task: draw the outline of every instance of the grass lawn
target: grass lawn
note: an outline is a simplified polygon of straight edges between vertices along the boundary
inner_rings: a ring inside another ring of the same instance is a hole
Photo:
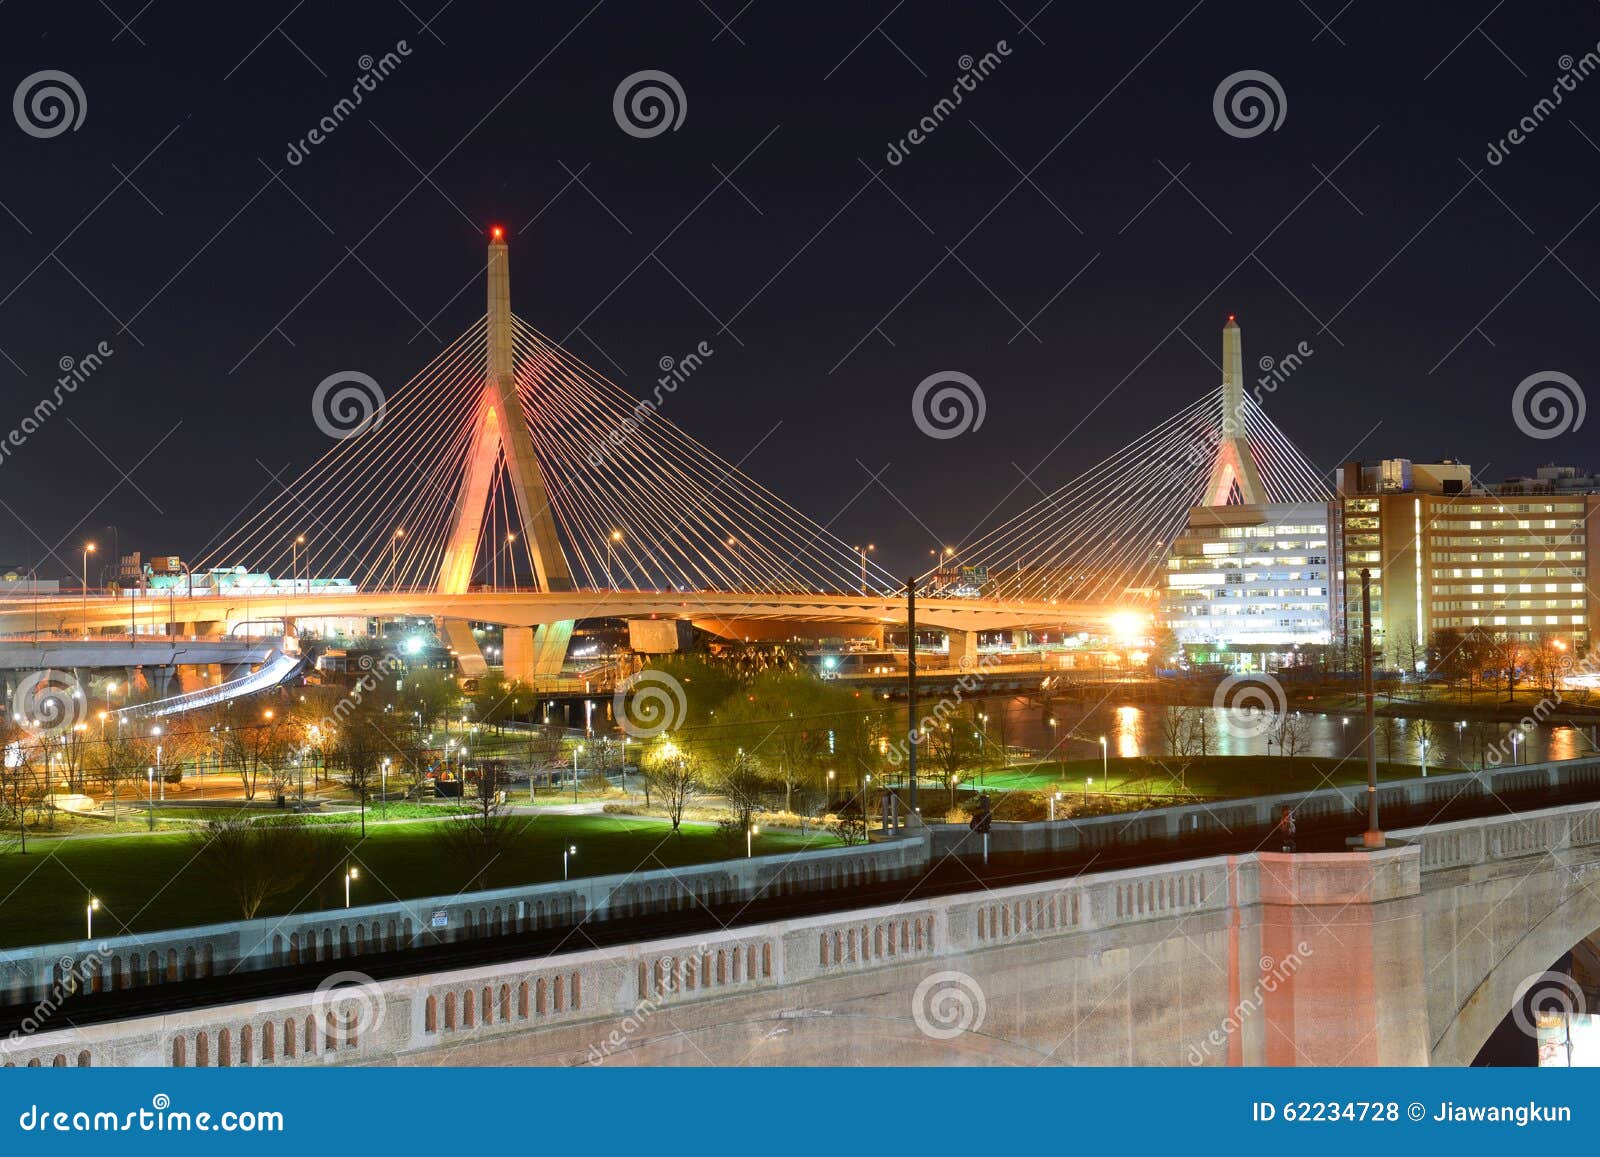
[[[1250,756],[1217,756],[1188,760],[1181,783],[1198,796],[1239,798],[1366,783],[1365,758]],[[981,789],[995,791],[1059,791],[1081,794],[1091,776],[1090,793],[1181,795],[1179,772],[1186,761],[1164,757],[1159,759],[1117,758],[1108,761],[1109,782],[1099,759],[1043,763],[985,772],[981,784],[975,778],[962,781],[963,794]],[[1379,779],[1410,779],[1421,774],[1419,765],[1379,762]]]
[[[239,908],[224,880],[196,863],[192,834],[158,834],[93,840],[31,839],[26,857],[9,842],[0,853],[0,947],[67,941],[83,937],[86,897],[92,894],[101,901],[94,929],[101,936],[222,922],[239,917]],[[729,858],[729,850],[711,826],[687,827],[675,836],[667,824],[619,816],[541,816],[532,818],[525,839],[490,868],[490,887],[561,880],[563,846],[579,848],[571,863],[573,877],[685,866]],[[447,857],[428,823],[374,824],[369,813],[368,837],[362,842],[351,827],[352,861],[361,871],[351,897],[356,904],[452,894],[468,886],[468,872]],[[310,882],[262,908],[261,916],[342,906],[342,878],[337,872],[319,888]],[[836,845],[838,840],[824,833],[776,833],[757,836],[756,854],[775,854]]]

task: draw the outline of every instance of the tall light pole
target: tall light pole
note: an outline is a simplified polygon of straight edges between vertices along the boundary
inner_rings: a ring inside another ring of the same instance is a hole
[[[578,802],[578,759],[584,748],[582,744],[577,744],[574,746],[573,759],[573,774],[572,778],[573,792],[573,799],[574,803]]]
[[[606,575],[608,584],[614,589],[618,589],[613,574],[613,570],[615,559],[615,546],[623,539],[622,531],[613,529],[610,533],[608,540],[608,554]]]
[[[153,767],[147,767],[147,813],[149,830],[153,832],[155,823],[154,808],[154,779],[155,773]]]
[[[100,904],[99,900],[91,895],[87,900],[86,909],[86,940],[93,941],[93,933],[92,929],[93,913],[99,908]]]
[[[1103,775],[1103,780],[1107,782],[1109,778],[1108,763],[1108,743],[1106,735],[1099,736],[1099,742],[1102,749]]]
[[[752,824],[747,827],[747,858],[753,858],[753,839],[755,835],[759,834],[759,826]]]
[[[298,578],[299,574],[298,561],[298,548],[305,543],[304,535],[297,535],[291,543],[292,554],[291,577],[291,594],[298,593]]]
[[[387,756],[381,761],[380,772],[380,785],[382,818],[386,820],[387,816],[387,792],[386,783],[387,771],[391,761]]]
[[[563,877],[564,881],[570,880],[569,869],[569,863],[570,857],[575,856],[577,850],[575,845],[569,845],[562,851],[563,861]]]
[[[864,546],[857,545],[853,549],[860,555],[861,565],[860,594],[864,595],[868,594],[867,581],[867,567],[868,555],[875,551],[875,545],[869,543]]]
[[[161,726],[157,725],[152,727],[150,734],[157,739],[155,770],[156,776],[161,779],[160,794],[162,802],[164,802],[164,777],[161,777],[163,748],[159,740],[162,731]]]
[[[82,556],[82,572],[81,577],[83,616],[83,637],[87,639],[89,635],[88,614],[87,560],[89,554],[94,552],[96,548],[94,542],[89,542],[84,545]]]
[[[390,580],[392,585],[398,585],[397,562],[397,550],[399,541],[405,537],[405,530],[401,528],[396,528],[391,536],[390,544],[391,564],[391,575]]]
[[[345,906],[347,909],[351,907],[351,882],[359,877],[359,869],[353,866],[348,866],[344,878],[345,900]]]

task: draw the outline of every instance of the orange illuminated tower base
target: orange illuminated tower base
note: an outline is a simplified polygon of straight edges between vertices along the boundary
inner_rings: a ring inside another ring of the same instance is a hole
[[[493,482],[502,458],[512,487],[523,541],[527,544],[540,590],[555,592],[574,590],[571,571],[561,547],[548,493],[519,396],[515,373],[510,302],[508,248],[498,227],[492,231],[487,260],[488,301],[487,318],[488,370],[473,438],[466,459],[466,472],[456,502],[435,588],[441,593],[460,594],[469,589],[488,509]],[[574,624],[567,622],[537,629],[505,627],[504,654],[506,677],[528,680],[559,675]],[[485,666],[474,645],[468,652],[457,645],[457,655],[464,670]],[[445,625],[450,638],[470,640],[470,634]]]

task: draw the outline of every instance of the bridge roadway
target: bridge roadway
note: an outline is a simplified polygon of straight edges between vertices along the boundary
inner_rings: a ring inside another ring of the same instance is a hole
[[[241,594],[158,597],[134,600],[105,596],[52,598],[0,602],[0,633],[22,635],[40,620],[54,628],[125,629],[132,616],[140,622],[165,623],[171,617],[184,626],[203,626],[213,633],[224,633],[226,623],[275,619],[424,616],[526,627],[605,617],[679,619],[710,626],[729,622],[832,623],[871,626],[903,626],[907,620],[905,598],[848,594],[755,594],[716,592],[598,591],[594,592],[482,591],[445,595],[426,591],[273,594],[247,598]],[[1120,608],[1107,603],[1033,602],[946,598],[917,600],[917,621],[920,628],[967,633],[1007,630],[1105,627]]]
[[[1439,778],[1410,802],[1385,809],[1385,827],[1406,837],[1400,845],[1372,855],[1347,852],[1346,840],[1364,827],[1359,809],[1343,808],[1308,813],[1301,821],[1295,856],[1278,855],[1278,839],[1269,823],[1236,822],[1189,832],[1181,821],[1177,837],[1099,843],[1048,852],[993,854],[986,865],[977,856],[977,838],[962,830],[940,829],[944,853],[913,878],[867,882],[856,880],[845,890],[762,896],[737,902],[692,905],[683,910],[582,921],[577,925],[441,943],[402,951],[366,953],[348,964],[306,963],[165,984],[70,996],[49,1014],[49,1029],[36,1040],[46,1051],[62,1041],[105,1041],[104,1025],[114,1032],[122,1021],[146,1031],[151,1024],[176,1028],[238,1009],[293,1008],[334,969],[356,966],[377,984],[433,985],[442,980],[540,967],[581,959],[614,963],[619,953],[649,953],[651,945],[690,947],[691,974],[704,953],[700,987],[710,989],[711,942],[734,941],[734,982],[738,981],[738,942],[744,934],[777,932],[788,950],[783,930],[814,924],[850,928],[847,942],[834,933],[834,964],[862,966],[855,956],[855,923],[863,920],[863,952],[868,924],[878,926],[878,966],[894,963],[895,913],[915,912],[951,900],[977,910],[977,940],[962,959],[973,963],[972,948],[1027,949],[1036,964],[1043,960],[1085,971],[1102,967],[1137,971],[1155,954],[1163,951],[1171,964],[1173,938],[1147,945],[1142,958],[1130,962],[1131,945],[1106,944],[1106,931],[1077,933],[1094,939],[1081,947],[1053,939],[1057,907],[1043,908],[1037,898],[1014,904],[1018,894],[1068,886],[1085,898],[1081,924],[1077,898],[1070,901],[1070,925],[1091,929],[1136,919],[1147,929],[1160,916],[1168,926],[1176,916],[1180,940],[1196,947],[1196,959],[1160,980],[1153,994],[1157,1002],[1190,1001],[1205,1011],[1188,1031],[1196,1035],[1187,1063],[1426,1063],[1431,1040],[1435,1063],[1467,1063],[1510,1006],[1509,993],[1519,976],[1473,984],[1477,963],[1457,966],[1468,978],[1434,976],[1448,961],[1434,960],[1425,979],[1418,945],[1405,946],[1405,926],[1420,934],[1425,924],[1433,933],[1448,925],[1455,937],[1496,940],[1505,930],[1484,927],[1503,907],[1510,922],[1536,920],[1544,933],[1538,938],[1518,931],[1511,938],[1524,956],[1513,968],[1541,969],[1594,929],[1581,922],[1592,918],[1600,927],[1600,900],[1592,902],[1578,923],[1550,928],[1551,919],[1533,910],[1541,902],[1531,893],[1507,905],[1523,882],[1502,867],[1467,878],[1460,873],[1473,862],[1472,833],[1491,826],[1495,831],[1478,841],[1478,860],[1557,855],[1562,847],[1600,843],[1600,809],[1581,806],[1600,799],[1600,776],[1569,768],[1566,775],[1546,775],[1538,768],[1499,771],[1499,786],[1472,792],[1473,775]],[[964,1043],[932,1056],[929,1035],[878,1026],[870,1031],[875,1050],[870,1056],[849,1054],[858,1063],[1040,1063],[1041,1058],[979,1033],[961,1034]],[[528,1040],[524,1032],[505,1034],[485,1053],[465,1039],[442,1055],[414,1056],[412,1062],[396,1057],[389,1063],[551,1063],[559,1059]],[[1458,888],[1511,888],[1471,928],[1459,927],[1473,914],[1456,900],[1441,908],[1430,894],[1425,909],[1417,906],[1418,867]],[[1054,1063],[1147,1063],[1163,1053],[1132,1039],[1085,1049],[1076,1044]],[[1300,988],[1289,1013],[1278,1007],[1273,1024],[1256,1021],[1250,1034],[1228,1029],[1220,1034],[1202,1031],[1220,1018],[1225,1023],[1270,1002],[1260,989],[1265,978],[1268,992]],[[816,1016],[825,1039],[828,1012],[792,1008],[796,1000],[810,1005],[845,996],[815,988],[825,977],[784,998],[776,1021],[761,1020],[774,1033],[802,1026],[785,1024],[786,1018]],[[1204,997],[1195,981],[1208,981],[1219,942],[1232,970],[1256,977],[1254,994],[1235,977],[1222,996]],[[675,1035],[669,1018],[651,1034],[653,1055],[641,1050],[641,1063],[713,1063],[710,1057],[660,1051],[662,1034]],[[0,1031],[10,1033],[40,1014],[38,1004],[12,1002],[0,1010]],[[811,1037],[802,1053],[773,1051],[769,1063],[831,1063],[814,1052],[827,1041]],[[1089,888],[1115,890],[1116,922],[1107,911],[1091,917]],[[645,1021],[677,997],[696,996],[670,987],[656,999],[639,992]],[[429,1029],[416,1020],[421,1009],[412,1008],[413,1023],[400,1027],[401,1036],[436,1032],[438,1011],[430,1002]],[[574,1036],[569,1031],[553,1046],[566,1055],[559,1063],[595,1062],[573,1052]],[[914,953],[901,921],[901,956],[923,956],[920,916]],[[1424,1038],[1418,1027],[1431,1010],[1446,1027]],[[1074,993],[1084,983],[1108,1000],[1114,990],[1079,975],[1072,982]],[[883,960],[883,914],[890,914],[888,960]],[[828,931],[822,931],[822,973],[829,972]],[[1248,966],[1240,966],[1240,928],[1247,934]],[[1205,902],[1226,895],[1223,910],[1201,912]],[[502,987],[500,1021],[506,1028],[510,997]],[[839,1032],[858,1033],[861,1025],[841,1017]],[[24,1037],[9,1051],[23,1058],[32,1039]],[[1154,1023],[1159,1015],[1130,1008],[1128,1015]],[[863,990],[881,995],[886,978],[879,976]],[[1596,864],[1574,870],[1566,864],[1557,865],[1576,880]],[[639,987],[647,989],[645,956],[639,956]],[[1279,976],[1291,958],[1305,974]],[[722,951],[717,951],[717,986],[725,982]],[[1496,947],[1490,951],[1491,980],[1502,958]],[[539,1016],[546,1016],[544,980],[539,981]],[[1295,1032],[1293,1007],[1310,1020],[1311,1040],[1304,1018]],[[998,825],[1013,834],[1044,825]],[[329,1059],[383,1062],[381,1057],[324,1057]],[[747,979],[754,982],[756,963],[752,947]],[[1563,897],[1574,890],[1569,880],[1558,880]],[[1257,816],[1275,815],[1275,806],[1254,809]],[[483,1014],[485,1030],[496,1020],[492,1011]],[[1194,891],[1196,879],[1209,875],[1211,882]],[[1315,969],[1308,966],[1314,952],[1323,953]],[[169,1063],[167,1055],[136,1063]],[[1202,922],[1187,933],[1182,926],[1192,919]],[[602,1040],[603,1022],[588,1034]],[[1050,903],[1059,904],[1066,891],[1056,891]],[[1175,864],[1183,872],[1153,872]],[[1176,1054],[1155,1063],[1179,1064]],[[848,943],[848,958],[840,959],[841,943]],[[1275,1041],[1266,1028],[1282,1033],[1289,1034]],[[1253,914],[1239,923],[1248,903]],[[1463,1002],[1458,989],[1464,985],[1469,994]],[[1215,921],[1232,913],[1226,927]],[[476,1020],[469,1016],[463,1027],[472,1029]],[[456,1028],[452,1002],[449,1028]],[[846,986],[859,997],[861,985]],[[558,1030],[534,1027],[535,1034]],[[485,1008],[493,1004],[484,988]],[[937,966],[929,960],[920,973]],[[558,986],[556,1012],[562,1011]],[[621,1010],[633,1002],[624,996]],[[1334,1023],[1347,1016],[1352,1024]],[[313,1011],[323,1006],[313,998]]]

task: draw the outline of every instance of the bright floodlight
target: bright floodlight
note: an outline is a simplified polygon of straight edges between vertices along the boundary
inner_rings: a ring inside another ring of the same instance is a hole
[[[1145,625],[1144,616],[1132,611],[1117,611],[1110,616],[1109,624],[1113,635],[1119,639],[1129,640],[1139,637]]]

